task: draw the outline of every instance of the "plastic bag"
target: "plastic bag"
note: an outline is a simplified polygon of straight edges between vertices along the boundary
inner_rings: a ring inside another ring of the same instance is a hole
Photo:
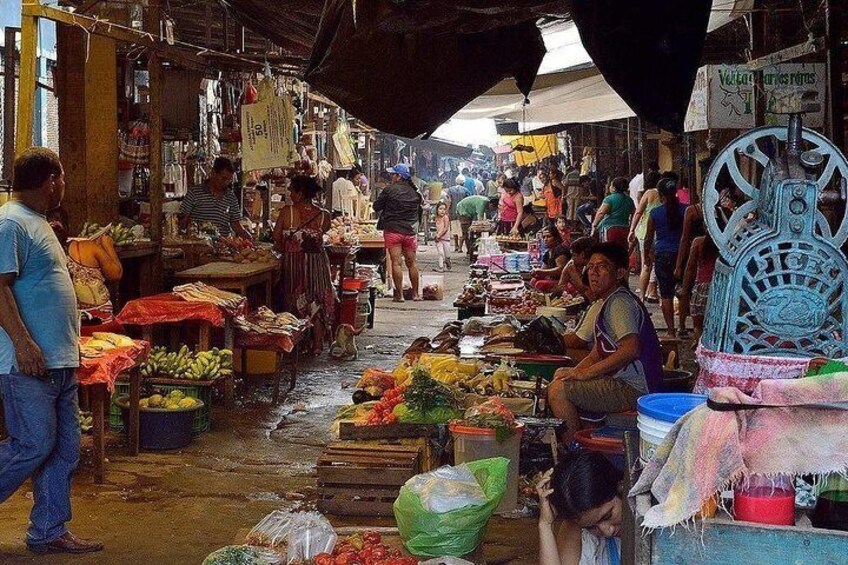
[[[281,562],[279,556],[268,550],[263,548],[252,547],[247,545],[239,546],[228,546],[218,549],[207,556],[202,563],[202,565],[276,565]]]
[[[441,558],[432,559],[424,562],[420,562],[419,565],[475,565],[468,561],[454,557],[439,557]]]
[[[316,512],[305,512],[291,513],[277,510],[270,513],[253,528],[246,538],[249,544],[274,548],[281,552],[285,551],[286,563],[311,559],[318,554],[331,552],[335,546],[337,540],[337,536],[331,525],[324,516]]]
[[[481,486],[474,475],[466,464],[455,466],[445,466],[430,472],[417,475],[408,481],[407,485],[419,498],[423,507],[428,511],[443,513],[469,506],[480,506],[487,502],[486,496]]]
[[[561,337],[565,330],[565,326],[555,318],[544,317],[540,316],[531,321],[527,326],[516,334],[515,339],[515,346],[528,352],[532,352],[556,355],[565,355],[565,349]]]
[[[492,458],[467,463],[468,469],[474,474],[482,488],[487,500],[485,504],[465,507],[445,513],[431,512],[425,509],[419,497],[408,484],[401,487],[399,496],[394,505],[394,513],[400,535],[407,550],[414,555],[428,557],[452,556],[459,557],[472,552],[481,542],[489,519],[501,501],[506,489],[509,460],[505,458]]]

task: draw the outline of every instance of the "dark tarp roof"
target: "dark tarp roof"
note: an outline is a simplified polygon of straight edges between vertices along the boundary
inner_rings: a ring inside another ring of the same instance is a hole
[[[712,2],[708,0],[654,0],[650,2],[623,2],[619,0],[572,0],[572,14],[585,48],[608,83],[639,116],[666,130],[676,133],[682,132],[684,120],[704,45]]]
[[[546,49],[535,23],[541,17],[574,18],[586,49],[609,84],[640,117],[672,132],[680,132],[704,44],[711,5],[711,0],[654,0],[650,2],[626,2],[610,0],[325,0],[319,25],[317,15],[323,0],[219,0],[246,26],[281,45],[312,47],[305,78],[314,88],[369,125],[383,131],[407,137],[430,133],[466,104],[508,77],[514,77],[521,92],[528,94]],[[356,26],[352,5],[357,5]]]
[[[514,76],[522,92],[529,92],[545,51],[541,34],[535,24],[540,12],[552,3],[539,0],[463,0],[455,1],[439,0],[399,3],[388,0],[359,1],[355,26],[351,0],[327,0],[305,79],[314,87],[351,113],[377,129],[407,137],[429,134],[466,104],[508,76]]]

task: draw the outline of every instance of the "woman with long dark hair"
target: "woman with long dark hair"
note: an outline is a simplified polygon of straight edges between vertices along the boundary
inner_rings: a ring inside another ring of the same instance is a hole
[[[674,298],[676,282],[674,274],[682,236],[684,215],[687,207],[678,201],[676,181],[671,178],[662,178],[657,187],[662,204],[650,212],[645,239],[645,251],[653,254],[653,263],[656,274],[664,319],[667,325],[667,332],[670,337],[676,337],[674,314]]]
[[[314,200],[321,190],[315,178],[299,175],[291,178],[290,191],[291,204],[281,208],[273,233],[276,248],[282,255],[281,277],[278,294],[278,301],[282,310],[289,312],[300,318],[312,318],[313,306],[317,306],[317,315],[314,321],[314,352],[320,352],[324,339],[331,333],[336,301],[330,274],[329,261],[323,246],[323,236],[329,230],[331,221],[330,213],[315,204]]]
[[[540,535],[540,565],[608,565],[620,562],[620,536],[624,504],[622,488],[623,473],[601,454],[587,451],[566,453],[558,465],[545,474],[537,487],[540,503],[539,531]]]

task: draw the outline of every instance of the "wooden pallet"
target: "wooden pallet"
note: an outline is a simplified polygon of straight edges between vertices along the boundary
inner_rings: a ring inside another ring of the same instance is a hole
[[[393,516],[392,506],[399,493],[400,487],[408,480],[421,471],[422,455],[420,446],[390,445],[365,445],[354,443],[338,443],[327,446],[318,461],[318,510],[323,513],[342,516]]]

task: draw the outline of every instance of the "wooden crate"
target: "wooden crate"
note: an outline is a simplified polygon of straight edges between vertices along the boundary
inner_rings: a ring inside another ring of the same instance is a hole
[[[395,445],[363,445],[355,443],[338,443],[327,446],[318,461],[318,510],[323,513],[342,516],[393,516],[392,506],[399,493],[400,487],[412,477],[421,472],[422,455],[420,446]]]

